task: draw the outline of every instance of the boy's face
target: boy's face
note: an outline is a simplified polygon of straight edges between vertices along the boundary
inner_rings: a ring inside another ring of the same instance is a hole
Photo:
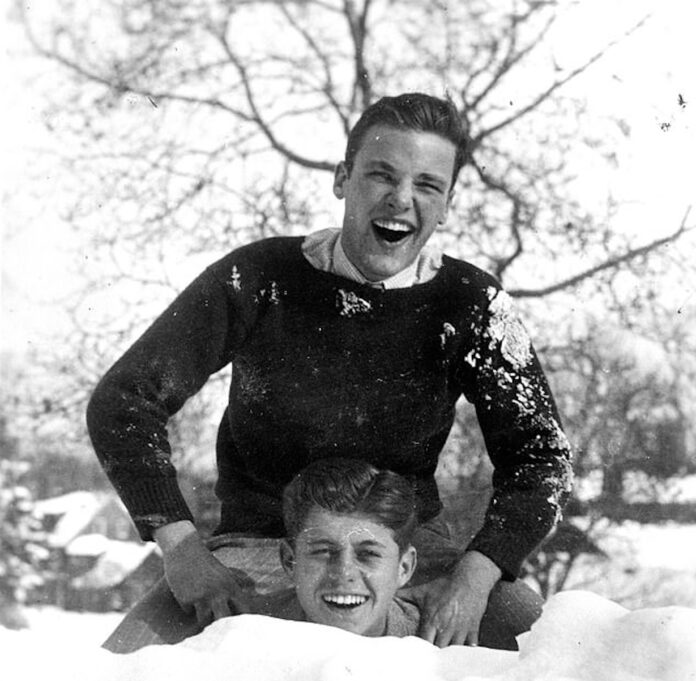
[[[416,258],[438,225],[445,221],[451,197],[451,183],[456,153],[455,144],[434,133],[399,129],[378,124],[368,129],[357,153],[350,174],[344,162],[337,166],[334,182],[334,194],[345,201],[342,237],[342,245],[348,258],[368,280],[377,281],[388,278],[407,268]]]
[[[384,633],[388,609],[397,590],[408,582],[415,568],[415,548],[409,547],[402,555],[390,529],[359,515],[351,514],[336,514],[316,507],[308,515],[303,529],[295,540],[293,549],[287,541],[282,543],[281,558],[284,567],[294,582],[298,599],[309,621],[340,628],[362,635],[379,636]]]

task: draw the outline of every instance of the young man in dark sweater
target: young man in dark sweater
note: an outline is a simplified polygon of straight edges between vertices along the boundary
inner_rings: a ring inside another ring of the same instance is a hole
[[[476,642],[485,608],[506,608],[505,602],[493,602],[494,585],[515,580],[525,557],[557,523],[571,485],[570,451],[552,397],[526,331],[513,310],[511,299],[491,276],[469,264],[437,253],[425,244],[446,218],[455,182],[464,160],[465,139],[453,103],[416,93],[380,100],[365,112],[349,136],[345,160],[336,167],[334,194],[346,202],[342,230],[324,230],[304,238],[271,238],[239,248],[208,268],[185,290],[102,379],[89,404],[88,425],[96,451],[144,539],[155,539],[163,551],[167,581],[181,607],[195,609],[200,623],[232,613],[241,607],[242,594],[233,576],[214,558],[198,535],[176,482],[166,431],[167,420],[220,368],[233,363],[229,400],[220,425],[217,446],[221,516],[218,532],[282,538],[281,493],[288,481],[311,461],[334,456],[362,459],[405,476],[415,488],[420,525],[440,535],[442,508],[434,478],[438,457],[453,423],[455,402],[462,394],[474,405],[494,468],[494,492],[483,525],[452,570],[420,591],[421,636],[439,645]]]

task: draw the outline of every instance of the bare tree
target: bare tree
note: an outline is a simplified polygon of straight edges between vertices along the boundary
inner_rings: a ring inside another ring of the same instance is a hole
[[[54,12],[38,12],[17,2],[17,13],[36,52],[64,67],[65,83],[47,101],[47,120],[66,142],[66,192],[72,198],[65,216],[89,242],[89,261],[84,263],[85,291],[73,305],[75,331],[72,400],[81,406],[90,386],[155,312],[203,264],[236,245],[263,236],[304,232],[332,223],[326,188],[335,162],[341,158],[346,134],[359,113],[379,96],[409,89],[450,95],[459,108],[471,142],[468,161],[458,184],[453,216],[440,239],[449,251],[466,257],[503,278],[514,296],[534,300],[590,288],[596,296],[620,270],[646,268],[647,259],[691,229],[686,219],[667,236],[647,241],[613,230],[611,195],[603,212],[583,207],[574,192],[573,150],[586,143],[609,165],[616,133],[607,134],[603,145],[588,139],[586,102],[565,94],[569,85],[648,20],[646,16],[576,65],[558,65],[547,39],[558,17],[572,5],[551,0],[470,1],[417,0],[139,0],[88,2],[56,0]],[[583,265],[573,272],[553,264],[570,254]],[[553,345],[550,333],[542,336],[544,344]]]

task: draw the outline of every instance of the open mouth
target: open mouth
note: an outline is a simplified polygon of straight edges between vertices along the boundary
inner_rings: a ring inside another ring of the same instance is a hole
[[[390,243],[397,243],[407,238],[414,230],[412,226],[405,222],[394,220],[374,220],[372,223],[373,228],[379,238]]]
[[[363,605],[368,601],[368,597],[364,595],[352,594],[328,594],[321,597],[326,605],[332,608],[340,610],[351,610]]]

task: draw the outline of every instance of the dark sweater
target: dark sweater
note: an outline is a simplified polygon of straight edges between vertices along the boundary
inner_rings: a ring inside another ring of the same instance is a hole
[[[89,403],[88,427],[97,454],[145,540],[154,529],[169,522],[192,518],[176,483],[166,431],[167,421],[215,372],[233,362],[229,402],[221,422],[217,445],[218,481],[216,492],[222,503],[220,532],[244,531],[267,537],[283,535],[280,499],[283,486],[310,461],[327,456],[359,457],[408,477],[417,489],[420,520],[431,518],[442,509],[433,474],[453,421],[455,403],[462,393],[474,405],[494,467],[494,494],[483,527],[470,546],[492,558],[508,577],[517,574],[524,558],[555,524],[570,487],[570,454],[548,386],[522,327],[506,306],[509,299],[491,276],[467,263],[445,257],[440,271],[430,282],[403,289],[381,290],[314,269],[301,254],[302,238],[275,238],[242,247],[211,266],[182,293],[102,379]]]

